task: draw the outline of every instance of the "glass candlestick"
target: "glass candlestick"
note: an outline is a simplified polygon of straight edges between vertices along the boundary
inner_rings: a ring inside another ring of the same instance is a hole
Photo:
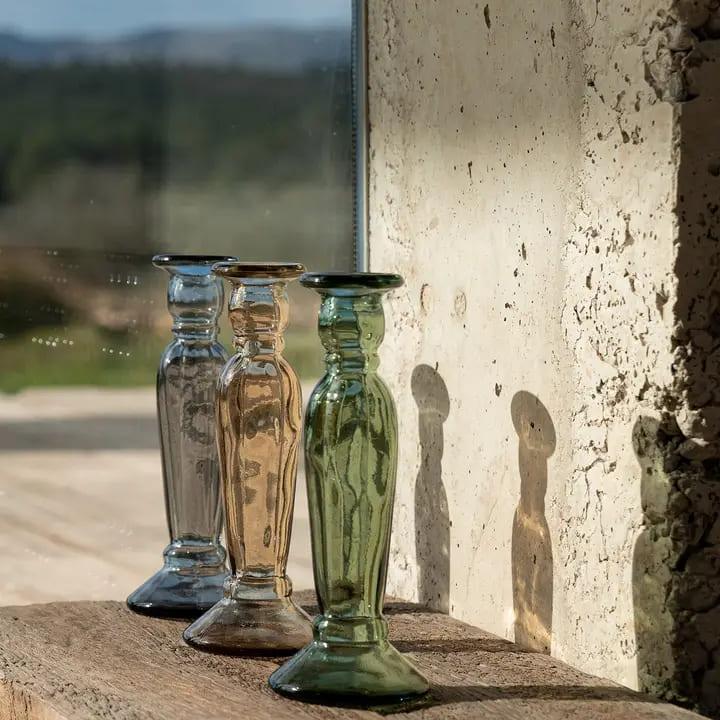
[[[298,446],[301,430],[301,390],[297,376],[282,355],[289,308],[286,284],[304,271],[301,265],[281,264],[220,263],[213,271],[233,284],[229,310],[236,353],[226,365],[219,380],[217,409],[218,443],[226,513],[226,536],[231,568],[222,600],[184,631],[184,640],[198,649],[226,653],[287,653],[299,649],[312,637],[309,617],[294,604],[286,571],[294,506]]]
[[[163,468],[165,502],[170,541],[164,552],[164,566],[127,598],[127,605],[134,611],[157,616],[197,617],[215,604],[222,595],[222,587],[227,574],[224,549],[221,544],[222,511],[215,427],[215,389],[218,376],[227,359],[227,352],[217,340],[218,319],[223,303],[223,283],[211,273],[213,264],[226,258],[214,256],[160,255],[153,259],[154,265],[167,271],[170,276],[167,294],[168,309],[173,319],[173,339],[162,355],[157,375],[157,401]]]
[[[270,686],[281,694],[303,700],[340,705],[399,703],[426,693],[429,683],[388,641],[388,625],[382,614],[387,570],[397,464],[397,416],[391,393],[376,372],[379,363],[377,352],[385,332],[382,294],[403,284],[400,275],[355,273],[351,274],[306,274],[301,283],[320,292],[319,334],[326,351],[327,372],[310,397],[305,424],[305,452],[315,584],[321,613],[314,622],[314,640],[274,673],[270,678]]]

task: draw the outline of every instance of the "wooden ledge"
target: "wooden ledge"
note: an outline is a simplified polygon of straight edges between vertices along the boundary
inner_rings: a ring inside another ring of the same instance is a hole
[[[198,653],[185,645],[180,636],[185,623],[136,616],[118,602],[84,602],[0,608],[0,720],[209,720],[213,719],[300,720],[307,718],[378,718],[376,712],[307,705],[282,699],[269,690],[266,679],[282,660],[234,658]],[[431,697],[424,706],[395,716],[418,718],[511,720],[581,718],[633,719],[700,718],[693,713],[664,704],[611,683],[583,674],[548,656],[526,652],[508,642],[440,614],[410,604],[390,603],[387,608],[393,640],[400,650],[407,652],[432,683]],[[312,595],[300,592],[301,602],[312,611]]]

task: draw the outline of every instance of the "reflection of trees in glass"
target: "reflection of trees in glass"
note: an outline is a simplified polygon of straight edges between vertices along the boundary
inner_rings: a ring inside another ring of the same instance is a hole
[[[242,255],[247,259],[299,260],[313,266],[347,269],[351,261],[351,159],[349,75],[348,67],[276,67],[272,71],[211,62],[194,64],[177,58],[171,66],[152,58],[142,61],[90,61],[35,65],[0,61],[0,242],[0,364],[6,387],[20,387],[29,382],[64,382],[138,383],[156,362],[164,318],[163,290],[149,267],[149,255],[159,250],[191,250]],[[290,334],[288,356],[303,365],[303,358],[294,358]],[[4,372],[12,365],[12,378]]]
[[[119,187],[127,183],[128,175],[135,181],[137,193],[150,193],[164,183],[193,188],[245,184],[273,185],[350,183],[350,141],[349,82],[345,68],[331,74],[320,69],[288,74],[265,74],[236,67],[166,66],[159,64],[24,66],[0,64],[0,94],[3,98],[3,112],[0,116],[0,203],[5,207],[22,201],[60,173],[70,173],[65,180],[83,193],[77,170],[83,168],[95,179],[110,168]],[[138,245],[139,237],[115,237],[112,244],[125,250]],[[102,238],[77,238],[73,244],[108,245]],[[83,189],[88,196],[104,189],[96,187]]]

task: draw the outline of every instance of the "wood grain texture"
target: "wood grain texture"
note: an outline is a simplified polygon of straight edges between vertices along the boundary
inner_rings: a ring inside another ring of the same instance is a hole
[[[249,718],[256,720],[300,720],[318,718],[378,718],[374,711],[305,705],[280,698],[269,689],[266,679],[283,659],[234,658],[197,653],[181,640],[182,622],[159,620],[134,615],[118,602],[82,602],[2,608],[0,612],[0,720],[202,720]],[[700,717],[576,671],[546,655],[526,652],[508,642],[440,614],[410,604],[390,603],[387,608],[394,643],[407,653],[432,682],[431,698],[410,712],[395,712],[395,716],[425,719],[482,718],[492,720],[560,719],[565,718],[632,720]],[[298,594],[306,609],[313,610],[311,593]]]

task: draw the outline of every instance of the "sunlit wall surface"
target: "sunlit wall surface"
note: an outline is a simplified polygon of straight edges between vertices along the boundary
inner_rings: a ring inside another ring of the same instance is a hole
[[[150,257],[161,250],[236,255],[243,259],[300,261],[313,269],[350,269],[352,262],[350,66],[350,0],[149,0],[102,3],[91,0],[4,0],[0,6],[0,454],[8,461],[0,471],[0,534],[9,528],[32,536],[25,548],[30,559],[57,541],[91,555],[93,542],[48,531],[36,513],[57,495],[51,515],[63,515],[86,483],[114,482],[103,463],[124,464],[127,474],[157,484],[152,388],[157,360],[170,332],[164,297],[165,274],[151,268]],[[287,355],[308,383],[320,369],[312,294],[295,288]],[[96,486],[81,521],[107,525],[112,504]],[[0,584],[0,600],[56,599],[58,593],[38,594],[34,580],[26,589]],[[64,485],[43,485],[59,466],[69,474]],[[126,551],[139,553],[143,540],[125,539]],[[138,533],[138,527],[122,520],[117,532]],[[148,547],[148,561],[156,564],[162,547]],[[119,501],[128,515],[138,506],[128,497]],[[53,558],[44,557],[49,573],[61,572]],[[56,534],[42,546],[32,545],[41,534]],[[148,454],[145,472],[135,467],[144,453]],[[154,486],[145,503],[160,502]],[[114,574],[107,581],[121,595]]]

